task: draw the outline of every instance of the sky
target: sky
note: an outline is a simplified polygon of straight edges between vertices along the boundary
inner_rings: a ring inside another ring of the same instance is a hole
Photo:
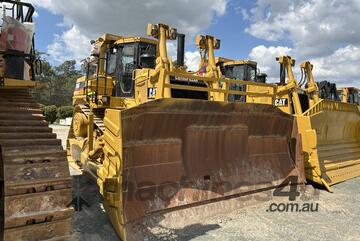
[[[270,82],[278,81],[279,67],[275,59],[280,55],[289,55],[296,59],[295,74],[300,78],[300,63],[308,59],[314,66],[313,72],[316,81],[328,80],[334,82],[339,86],[353,86],[360,87],[358,66],[360,65],[360,0],[145,0],[31,0],[27,0],[36,6],[36,16],[34,20],[36,24],[36,47],[53,65],[57,65],[66,60],[73,59],[80,61],[89,55],[90,49],[90,40],[95,39],[106,32],[122,35],[136,35],[145,36],[147,23],[166,23],[186,34],[186,49],[185,60],[190,69],[197,69],[199,58],[199,54],[195,45],[195,38],[197,34],[210,34],[221,40],[221,48],[215,52],[216,56],[237,59],[249,59],[257,61],[261,71],[268,74]],[[174,40],[168,44],[169,54],[176,57],[176,44]]]

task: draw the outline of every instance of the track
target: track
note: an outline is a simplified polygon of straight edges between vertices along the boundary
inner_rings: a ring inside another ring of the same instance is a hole
[[[94,124],[96,128],[100,131],[101,135],[105,130],[105,126],[103,121],[105,112],[105,110],[104,108],[100,108],[98,109],[93,109],[94,120]],[[90,109],[88,106],[81,104],[74,106],[74,114],[78,112],[84,114],[87,120],[89,118],[90,110]],[[74,115],[73,117],[73,121],[71,124],[70,131],[69,129],[68,139],[72,138],[76,138],[76,136],[74,132]],[[68,141],[67,144],[67,150],[70,151],[70,147]]]
[[[60,142],[52,132],[44,118],[40,109],[26,90],[1,90],[0,92],[0,129],[1,193],[1,238],[6,241],[24,240],[29,241],[51,240],[52,241],[65,240],[69,237],[71,226],[71,216],[73,211],[71,207],[67,207],[72,201],[71,181],[65,152],[62,147]]]
[[[105,126],[103,122],[104,117],[104,113],[105,109],[104,108],[100,108],[98,109],[93,109],[94,119],[94,123],[96,127],[97,125],[98,129],[100,129],[102,133],[105,131]],[[83,105],[79,105],[79,106],[84,114],[88,117],[90,112],[90,108],[87,106]]]

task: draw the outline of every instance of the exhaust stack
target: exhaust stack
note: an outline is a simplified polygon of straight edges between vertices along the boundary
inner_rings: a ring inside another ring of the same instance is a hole
[[[177,66],[184,66],[184,62],[185,44],[185,34],[180,34],[179,32],[177,35]]]
[[[284,64],[280,63],[280,82],[281,84],[285,84],[286,78],[285,68]]]

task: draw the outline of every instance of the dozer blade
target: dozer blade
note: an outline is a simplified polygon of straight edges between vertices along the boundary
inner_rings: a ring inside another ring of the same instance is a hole
[[[72,201],[71,180],[66,158],[66,153],[61,146],[61,142],[47,125],[40,109],[26,90],[1,89],[0,94],[0,161],[1,199],[0,240],[9,241],[25,241],[66,240],[70,237],[72,208],[67,206]]]
[[[98,182],[105,200],[104,205],[116,230],[124,241],[142,240],[142,227],[150,225],[147,221],[151,218],[158,220],[163,218],[165,213],[174,213],[186,210],[196,206],[200,208],[200,212],[221,212],[222,209],[214,210],[204,209],[208,205],[248,194],[268,190],[280,184],[289,176],[298,176],[298,183],[304,183],[303,161],[299,147],[301,143],[297,141],[297,130],[293,130],[294,118],[270,105],[235,103],[226,103],[197,100],[169,99],[159,99],[136,107],[124,110],[107,109],[105,113],[104,151],[105,157],[103,165],[98,172],[99,177]],[[198,215],[193,213],[182,213],[182,219]],[[179,215],[172,222],[178,222]]]
[[[305,170],[307,179],[311,180],[320,184],[325,185],[330,192],[332,190],[329,186],[355,177],[360,176],[360,113],[358,107],[352,104],[338,102],[327,100],[322,100],[306,112],[301,116],[297,117],[299,125],[299,131],[303,138],[303,144],[304,150],[309,155],[305,160]]]

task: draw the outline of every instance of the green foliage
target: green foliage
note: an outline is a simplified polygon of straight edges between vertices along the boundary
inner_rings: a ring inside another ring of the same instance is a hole
[[[68,117],[72,117],[73,113],[73,107],[71,106],[62,106],[57,109],[57,118],[60,119],[64,119]]]
[[[57,66],[51,66],[51,64],[45,60],[42,60],[42,74],[36,76],[36,80],[40,82],[44,83],[48,85],[48,89],[41,89],[32,91],[33,96],[37,102],[46,106],[50,105],[61,106],[70,106],[72,101],[72,97],[76,81],[81,75],[79,70],[77,70],[76,65],[76,61],[74,60],[65,61],[61,65]]]
[[[49,121],[47,122],[52,123],[56,121],[57,117],[57,107],[55,105],[51,105],[49,106],[45,106],[43,107],[43,111],[46,121]]]
[[[72,116],[72,97],[75,86],[76,81],[81,75],[81,71],[76,69],[76,61],[74,60],[65,61],[61,65],[57,66],[53,66],[48,62],[46,60],[42,60],[42,71],[41,75],[36,75],[36,81],[47,84],[48,88],[44,89],[37,89],[33,90],[32,94],[35,99],[42,107],[45,117],[48,122],[52,123],[59,119],[67,118]]]

